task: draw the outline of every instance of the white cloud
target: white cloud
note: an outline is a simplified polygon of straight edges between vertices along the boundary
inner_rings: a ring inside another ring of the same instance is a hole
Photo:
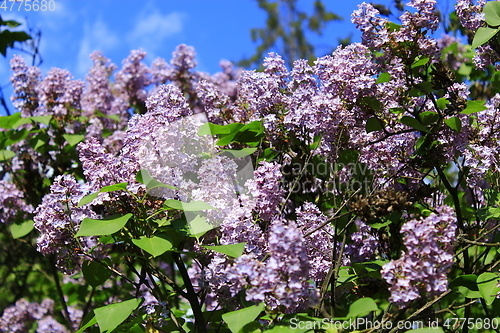
[[[182,32],[185,14],[176,12],[165,14],[160,13],[157,9],[146,14],[144,13],[139,16],[133,29],[128,35],[127,40],[132,48],[142,48],[149,52],[153,52],[161,47],[162,42],[166,39]]]
[[[83,38],[80,42],[80,45],[77,57],[77,70],[76,76],[84,76],[92,64],[92,62],[89,56],[93,51],[97,50],[101,51],[105,54],[118,46],[120,42],[118,36],[112,32],[104,22],[100,20],[96,20],[92,25],[86,24],[84,28]]]

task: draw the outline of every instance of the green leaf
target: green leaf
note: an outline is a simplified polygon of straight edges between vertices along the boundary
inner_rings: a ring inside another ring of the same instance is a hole
[[[23,31],[12,31],[14,32],[10,32],[10,39],[14,42],[23,42],[31,39],[31,36],[25,32]]]
[[[486,105],[485,107],[484,104],[486,102],[482,101],[468,101],[467,104],[466,108],[462,111],[459,113],[466,114],[470,114],[479,112],[487,109]]]
[[[70,146],[74,146],[83,141],[85,137],[84,135],[72,134],[63,134],[64,139],[68,142]]]
[[[410,96],[415,97],[422,96],[431,93],[433,90],[433,85],[431,82],[425,81],[414,85],[413,89],[412,87],[409,92]]]
[[[451,117],[444,120],[445,124],[454,131],[458,133],[461,131],[462,125],[460,120],[458,117],[454,116],[455,117]]]
[[[83,197],[79,202],[78,206],[82,206],[87,204],[93,201],[99,194],[99,192],[95,192],[97,193],[92,193]]]
[[[31,132],[26,129],[23,129],[19,130],[12,130],[5,132],[4,132],[6,136],[6,140],[4,143],[4,145],[8,146],[23,140],[27,138],[30,134],[30,133]]]
[[[231,133],[231,130],[227,126],[214,124],[209,122],[205,123],[205,124],[201,125],[198,131],[198,135],[200,136],[209,135],[213,135],[211,136],[222,134],[227,134]]]
[[[321,135],[315,135],[313,139],[313,141],[309,146],[309,147],[311,150],[315,150],[320,146],[323,136]]]
[[[15,113],[9,116],[4,116],[0,117],[0,127],[6,129],[15,129],[23,124],[29,123],[31,121],[27,118],[22,118],[20,113]]]
[[[406,333],[444,333],[443,329],[438,327],[439,328],[422,328],[410,330],[405,332]]]
[[[113,234],[123,228],[127,222],[134,214],[129,213],[121,217],[115,218],[110,218],[98,220],[87,218],[84,219],[81,224],[79,230],[75,236],[75,237],[90,236],[96,236]]]
[[[261,121],[254,121],[250,123],[245,125],[238,123],[236,123],[225,125],[230,129],[231,133],[227,135],[221,137],[215,144],[219,146],[224,146],[229,144],[233,142],[238,142],[246,144],[250,146],[257,146],[260,142],[260,137],[265,129]]]
[[[429,132],[429,130],[422,124],[416,119],[412,117],[408,116],[403,116],[400,121],[402,123],[419,131],[425,132]]]
[[[482,27],[478,28],[474,36],[472,43],[472,48],[475,49],[484,44],[488,42],[491,38],[495,36],[499,30],[500,29],[496,29],[488,27]]]
[[[128,183],[124,182],[126,183],[120,183],[107,186],[101,188],[99,192],[97,192],[84,196],[80,201],[78,206],[82,206],[91,202],[99,195],[99,193],[109,192],[121,190],[126,190]]]
[[[240,257],[242,254],[244,250],[245,246],[246,243],[242,242],[244,243],[231,244],[227,245],[209,246],[202,246],[204,247],[220,253],[225,254],[231,257],[236,258]]]
[[[82,272],[84,276],[86,282],[93,287],[97,287],[101,285],[108,280],[111,275],[111,271],[103,265],[94,261],[88,260],[83,263],[82,268]]]
[[[146,185],[146,190],[150,190],[154,188],[162,187],[171,189],[176,190],[177,188],[173,186],[162,183],[154,179],[153,179],[148,170],[144,169],[140,169],[136,175],[136,180],[140,183]]]
[[[0,150],[0,161],[4,161],[8,160],[12,158],[17,155],[12,151],[8,150]]]
[[[428,57],[424,57],[422,58],[416,59],[412,65],[411,66],[412,69],[418,67],[422,66],[428,63],[429,62],[429,58]]]
[[[177,200],[173,199],[169,199],[164,202],[164,206],[166,206],[174,209],[186,211],[200,211],[210,209],[215,209],[215,208],[208,204],[202,201],[198,201],[184,202]]]
[[[97,320],[93,311],[91,311],[86,317],[90,315],[92,315],[92,318],[81,327],[80,328],[76,333],[81,333],[85,332],[86,329],[95,325],[96,323],[97,325]]]
[[[376,81],[376,84],[388,82],[391,80],[391,75],[389,73],[385,72],[382,72],[378,77]]]
[[[352,303],[349,309],[349,313],[347,314],[347,318],[362,317],[369,314],[370,312],[379,310],[377,305],[373,299],[368,297],[364,297],[359,299]]]
[[[150,254],[154,257],[156,257],[172,249],[172,243],[168,240],[164,238],[157,236],[150,237],[142,236],[138,239],[132,239],[132,242],[137,246]]]
[[[99,192],[101,193],[105,192],[109,192],[121,190],[126,190],[128,185],[127,181],[122,183],[120,183],[107,186],[101,188]]]
[[[11,28],[13,28],[17,27],[21,25],[22,24],[18,22],[13,20],[10,20],[6,21],[2,21],[1,25],[3,25],[7,26]]]
[[[239,333],[244,326],[254,321],[265,308],[265,304],[261,303],[260,304],[223,314],[222,318],[227,324],[232,333]]]
[[[48,126],[49,125],[52,118],[53,117],[49,115],[47,116],[33,116],[29,118],[32,120],[32,121],[44,124]]]
[[[367,133],[373,132],[376,131],[383,130],[383,127],[380,121],[375,117],[372,117],[368,119],[365,127]]]
[[[382,107],[382,105],[380,101],[377,98],[373,97],[362,97],[359,101],[361,105],[363,105],[375,111],[381,111]]]
[[[463,275],[459,276],[449,283],[449,288],[457,288],[459,293],[468,298],[480,298],[481,296],[476,282],[477,276],[473,274]]]
[[[499,282],[499,275],[495,273],[485,272],[477,277],[477,285],[482,297],[485,299],[487,305],[491,305],[496,298],[497,295],[500,290],[497,286]]]
[[[207,223],[205,218],[201,216],[197,215],[193,220],[189,221],[189,231],[190,235],[198,239],[202,236],[207,232],[215,228],[214,227],[213,225]]]
[[[420,119],[422,124],[425,126],[429,125],[436,122],[439,118],[439,116],[436,112],[430,111],[427,111],[420,113],[419,116]]]
[[[500,4],[495,1],[489,1],[491,2],[487,2],[483,8],[483,12],[485,16],[485,20],[487,24],[494,27],[496,26],[500,26]]]
[[[125,321],[140,304],[142,299],[132,299],[119,303],[112,304],[102,307],[94,309],[95,316],[101,332],[108,332],[113,330],[118,327],[121,323]]]
[[[34,224],[33,220],[29,220],[25,221],[20,224],[14,224],[10,225],[10,231],[14,239],[17,239],[25,236],[30,233],[33,229],[34,227],[33,223]]]
[[[239,158],[251,155],[252,154],[258,149],[256,148],[251,148],[247,147],[247,148],[240,149],[238,150],[224,149],[222,150],[230,154],[235,158]]]
[[[440,110],[445,110],[448,104],[450,103],[449,100],[443,97],[444,98],[439,98],[436,102],[437,105]]]
[[[258,120],[256,121],[254,121],[243,126],[239,131],[240,132],[246,131],[250,131],[260,134],[264,132],[265,128],[262,122],[263,121]]]

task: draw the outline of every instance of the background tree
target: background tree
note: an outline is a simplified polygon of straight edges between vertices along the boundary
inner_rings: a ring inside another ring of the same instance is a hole
[[[298,59],[306,59],[310,60],[314,58],[315,52],[314,46],[306,35],[308,31],[321,35],[324,29],[329,22],[342,20],[342,18],[336,14],[327,10],[323,2],[319,0],[314,1],[313,12],[311,15],[299,9],[297,0],[280,0],[274,1],[258,0],[258,5],[267,13],[266,27],[262,28],[256,28],[251,30],[251,37],[254,42],[259,41],[260,45],[257,46],[255,54],[250,57],[239,62],[239,66],[248,67],[252,65],[261,65],[263,58],[271,51],[275,51],[282,55],[282,57],[287,67],[291,68],[294,61]]]
[[[41,56],[39,52],[39,47],[41,36],[41,31],[33,29],[28,27],[28,32],[24,31],[11,31],[11,29],[19,27],[22,24],[13,20],[4,21],[0,15],[0,53],[6,58],[8,49],[12,49],[29,55],[32,59],[32,66],[39,66],[42,62]],[[0,85],[0,103],[7,115],[11,114],[3,93],[3,87]]]

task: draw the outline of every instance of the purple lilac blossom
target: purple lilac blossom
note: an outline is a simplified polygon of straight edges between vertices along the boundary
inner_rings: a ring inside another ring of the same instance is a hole
[[[123,144],[122,155],[132,160],[138,160],[137,155],[143,140],[147,140],[151,135],[166,125],[182,118],[182,117],[192,115],[192,111],[189,107],[186,100],[177,86],[169,85],[162,85],[146,101],[147,113],[143,115],[135,115],[130,119]]]
[[[115,83],[114,87],[118,92],[118,94],[123,96],[122,98],[131,104],[135,104],[138,102],[146,100],[147,96],[147,92],[145,89],[151,82],[151,75],[150,70],[146,65],[141,62],[146,56],[146,52],[142,50],[133,50],[128,57],[123,60],[122,68],[115,74]]]
[[[333,241],[334,231],[330,223],[327,223],[328,218],[323,214],[315,204],[307,202],[300,207],[296,209],[297,220],[296,221],[297,226],[301,231],[304,236],[304,243],[306,247],[308,256],[308,260],[310,264],[310,279],[317,281],[322,281],[325,277],[332,263],[333,257]]]
[[[262,161],[254,172],[254,179],[248,180],[246,185],[255,202],[255,210],[264,221],[271,221],[275,216],[280,214],[281,205],[284,201],[284,191],[281,184],[282,178],[281,167],[278,163],[273,163]]]
[[[30,67],[27,66],[23,57],[19,55],[14,55],[10,62],[11,69],[13,73],[11,77],[11,81],[13,88],[13,92],[11,99],[15,108],[20,111],[23,117],[35,116],[35,111],[38,107],[39,99],[36,88],[41,80],[41,74],[40,69],[34,66]]]
[[[264,301],[270,310],[278,310],[290,313],[306,308],[317,301],[316,291],[308,281],[309,273],[309,259],[302,234],[295,224],[290,221],[287,225],[278,219],[272,222],[268,238],[270,258],[266,261],[255,263],[256,272],[251,273],[248,269],[252,266],[236,264],[237,269],[241,275],[249,274],[248,279],[250,288],[246,291],[246,299],[255,302]]]
[[[473,62],[477,70],[485,70],[489,65],[493,65],[494,64],[499,60],[500,60],[498,55],[496,51],[489,45],[481,45],[474,51],[476,51],[473,58]]]
[[[171,65],[175,67],[178,72],[187,71],[193,68],[197,65],[195,49],[191,46],[183,44],[179,44],[176,48],[172,55]]]
[[[20,333],[31,332],[31,327],[36,321],[37,323],[36,333],[66,333],[70,331],[63,325],[56,321],[53,316],[53,311],[54,301],[50,299],[44,299],[41,303],[29,302],[25,299],[19,299],[15,304],[6,308],[0,318],[0,333]]]
[[[390,285],[390,301],[400,306],[404,305],[418,298],[423,294],[434,296],[447,291],[447,274],[453,263],[453,244],[456,239],[456,218],[453,208],[446,206],[436,207],[436,213],[431,213],[428,217],[420,219],[413,219],[404,224],[401,229],[406,250],[402,255],[400,259],[391,261],[383,266],[381,272],[383,277]]]
[[[169,64],[162,58],[157,58],[151,63],[151,68],[152,82],[157,86],[165,84],[169,81],[173,80],[174,76],[174,70],[173,66]]]
[[[18,218],[25,219],[29,216],[26,216],[34,211],[33,207],[25,202],[23,192],[16,188],[15,184],[2,180],[0,182],[0,223],[9,224],[13,222]]]
[[[468,183],[476,197],[477,203],[484,206],[485,202],[483,193],[485,186],[485,177],[489,171],[497,171],[500,167],[500,159],[497,157],[500,156],[500,121],[498,113],[498,108],[500,104],[500,94],[497,94],[489,100],[486,105],[487,109],[476,113],[477,118],[477,126],[470,130],[471,141],[463,153],[464,161],[464,165],[470,168],[468,176]]]
[[[50,188],[50,193],[44,196],[41,204],[35,209],[34,226],[40,233],[37,243],[37,250],[45,255],[54,253],[58,256],[56,266],[66,274],[70,274],[74,273],[79,265],[79,261],[80,257],[75,253],[74,249],[83,246],[82,250],[90,250],[94,242],[92,238],[81,237],[78,242],[74,237],[80,224],[84,218],[99,218],[96,214],[85,205],[80,207],[79,202],[83,196],[89,193],[87,186],[77,183],[73,176],[67,175],[62,175],[56,177]]]
[[[484,13],[483,15],[482,10],[487,0],[478,0],[475,5],[472,0],[458,0],[455,5],[455,9],[458,17],[463,27],[470,30],[474,31],[478,29],[482,24],[484,20]]]
[[[375,256],[380,245],[378,240],[373,234],[373,229],[362,221],[358,219],[355,222],[357,226],[358,230],[351,235],[352,244],[347,244],[345,251],[345,256],[344,265],[350,265],[353,263],[357,263],[369,261],[375,259]]]
[[[438,28],[439,24],[439,17],[436,6],[437,2],[436,0],[411,0],[406,5],[415,8],[418,12],[412,13],[408,23],[416,27],[421,28],[425,28],[434,31]],[[401,18],[403,24],[406,24],[405,19]]]
[[[107,114],[112,108],[113,96],[110,85],[110,78],[112,74],[116,69],[116,66],[107,58],[102,53],[95,51],[90,56],[93,62],[93,65],[88,72],[86,76],[87,85],[82,98],[82,103],[83,115],[88,116],[93,115],[97,110],[103,114]]]
[[[134,182],[136,172],[138,171],[137,165],[131,161],[119,156],[118,157],[106,151],[102,145],[95,137],[91,137],[78,145],[80,162],[82,163],[82,168],[88,184],[90,192],[97,192],[103,187],[119,183],[126,182],[130,183]],[[109,198],[109,192],[100,194],[101,199]]]
[[[81,95],[82,95],[85,83],[79,80],[74,80],[70,72],[66,70],[57,68],[52,68],[38,85],[37,84],[36,90],[39,97],[39,106],[36,112],[36,115],[51,115],[58,118],[72,120],[73,117],[79,116],[81,107]]]
[[[320,128],[319,124],[321,120],[321,112],[315,108],[314,101],[315,96],[318,92],[318,87],[316,79],[314,75],[314,69],[308,64],[307,60],[300,59],[294,62],[293,68],[291,72],[291,79],[288,84],[288,89],[291,93],[291,95],[287,96],[287,106],[289,107],[289,111],[284,118],[284,122],[290,130],[297,130],[304,127],[314,130]]]
[[[222,124],[223,120],[221,116],[221,109],[222,109],[228,106],[230,102],[229,97],[219,90],[215,84],[206,80],[202,80],[197,84],[196,89],[197,94],[203,104],[204,109],[207,115],[208,120],[213,123]]]
[[[358,9],[353,12],[351,16],[351,22],[355,24],[357,29],[361,31],[363,44],[368,45],[366,46],[377,48],[389,41],[389,33],[387,29],[388,20],[383,18],[379,17],[379,11],[370,3],[363,2],[362,4],[358,5]]]

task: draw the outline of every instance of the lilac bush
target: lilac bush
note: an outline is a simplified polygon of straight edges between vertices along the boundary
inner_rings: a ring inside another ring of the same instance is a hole
[[[269,53],[261,70],[242,71],[222,60],[220,74],[197,73],[194,47],[178,45],[170,62],[160,58],[146,66],[144,50],[133,50],[120,69],[99,52],[92,53],[93,66],[84,81],[74,80],[66,70],[53,69],[44,76],[17,56],[12,59],[14,102],[20,113],[0,119],[2,134],[1,226],[4,238],[15,250],[8,267],[24,267],[16,254],[31,251],[30,262],[38,271],[21,270],[27,284],[16,285],[16,296],[5,300],[0,330],[63,331],[83,330],[237,332],[243,323],[243,331],[293,329],[294,323],[362,318],[393,325],[381,331],[393,331],[397,321],[424,318],[427,327],[434,318],[449,331],[459,329],[449,322],[454,318],[494,318],[500,315],[498,280],[499,159],[500,135],[498,116],[497,32],[485,39],[481,33],[492,28],[500,9],[495,3],[457,1],[456,13],[468,42],[446,35],[439,39],[433,37],[441,22],[436,0],[411,0],[395,24],[381,14],[375,5],[362,3],[351,17],[362,34],[362,42],[337,47],[332,53],[312,61],[298,60],[288,69],[279,54]],[[53,304],[44,312],[40,290],[24,290],[34,275],[47,285]],[[361,325],[344,331],[370,329]],[[13,276],[6,272],[7,280],[14,286]],[[469,299],[481,299],[480,306]]]

